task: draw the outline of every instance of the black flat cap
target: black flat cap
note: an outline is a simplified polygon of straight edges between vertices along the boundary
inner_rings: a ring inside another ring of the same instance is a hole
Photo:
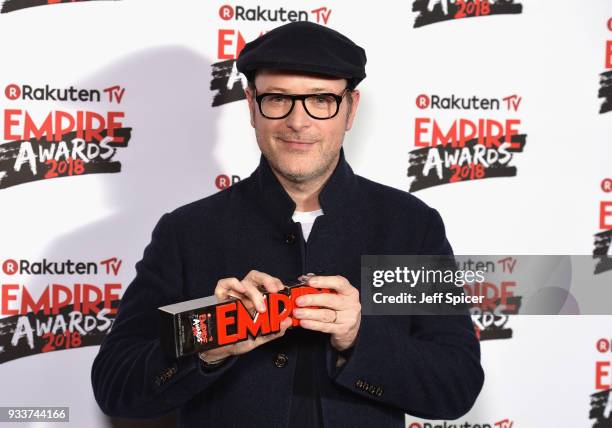
[[[366,55],[364,50],[342,34],[325,26],[306,21],[299,21],[283,25],[272,30],[245,45],[237,59],[237,69],[244,74],[249,81],[253,80],[256,70],[269,69],[288,70],[346,78],[350,88],[355,88],[359,82],[366,77],[365,71]]]

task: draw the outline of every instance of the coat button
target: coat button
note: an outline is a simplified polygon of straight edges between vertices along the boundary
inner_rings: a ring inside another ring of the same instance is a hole
[[[286,235],[285,239],[285,243],[291,245],[295,243],[296,239],[296,238],[295,234],[291,233],[290,233]]]
[[[288,362],[288,358],[286,354],[282,353],[278,353],[280,354],[277,354],[274,360],[274,363],[276,367],[280,368],[284,367],[287,363]]]

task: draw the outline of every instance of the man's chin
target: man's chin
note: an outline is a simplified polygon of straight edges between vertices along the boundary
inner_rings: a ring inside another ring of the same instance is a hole
[[[281,156],[278,160],[277,166],[279,170],[285,174],[290,175],[297,175],[295,176],[303,175],[307,176],[312,174],[315,169],[311,158],[303,158],[299,156]]]
[[[280,171],[281,175],[288,180],[295,183],[302,183],[307,181],[313,178],[313,171],[308,171],[282,168]]]

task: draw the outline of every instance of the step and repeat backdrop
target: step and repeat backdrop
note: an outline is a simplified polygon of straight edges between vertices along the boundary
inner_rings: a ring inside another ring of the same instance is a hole
[[[156,222],[163,213],[226,188],[251,174],[260,159],[244,96],[245,78],[236,71],[235,59],[246,42],[288,21],[309,20],[341,31],[366,50],[368,58],[357,119],[344,144],[347,159],[358,174],[414,194],[441,212],[456,254],[537,254],[590,256],[599,276],[612,286],[612,2],[608,0],[421,0],[357,2],[334,0],[308,1],[210,1],[102,0],[96,1],[0,0],[0,112],[0,406],[69,406],[70,427],[172,426],[173,415],[160,420],[137,422],[108,418],[97,408],[90,385],[90,368],[102,339],[112,327],[118,302],[132,278]],[[406,428],[458,427],[469,428],[612,427],[612,316],[497,316],[485,313],[472,315],[480,339],[486,382],[472,411],[457,421],[425,421],[406,415]],[[512,274],[512,259],[499,259],[499,268]]]

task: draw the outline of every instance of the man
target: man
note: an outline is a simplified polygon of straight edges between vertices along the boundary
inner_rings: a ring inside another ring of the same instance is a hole
[[[471,408],[483,384],[479,346],[469,316],[361,316],[359,298],[361,254],[452,254],[440,215],[410,194],[355,176],[344,157],[342,146],[344,135],[352,126],[360,100],[357,84],[365,77],[365,51],[341,34],[313,23],[297,22],[279,27],[245,46],[236,63],[249,81],[246,93],[251,121],[262,154],[260,164],[250,177],[223,191],[162,216],[137,268],[137,275],[123,297],[113,329],[102,345],[91,372],[96,400],[107,414],[128,417],[153,417],[179,408],[179,424],[186,427],[252,426],[269,427],[404,426],[404,413],[426,418],[457,419]],[[309,285],[336,290],[336,294],[303,295],[292,315],[300,320],[300,328],[287,329],[291,318],[282,323],[282,332],[172,361],[163,355],[157,333],[156,307],[213,294],[240,297],[257,311],[265,311],[261,290],[276,292],[282,288],[281,279],[293,279],[310,272]]]

